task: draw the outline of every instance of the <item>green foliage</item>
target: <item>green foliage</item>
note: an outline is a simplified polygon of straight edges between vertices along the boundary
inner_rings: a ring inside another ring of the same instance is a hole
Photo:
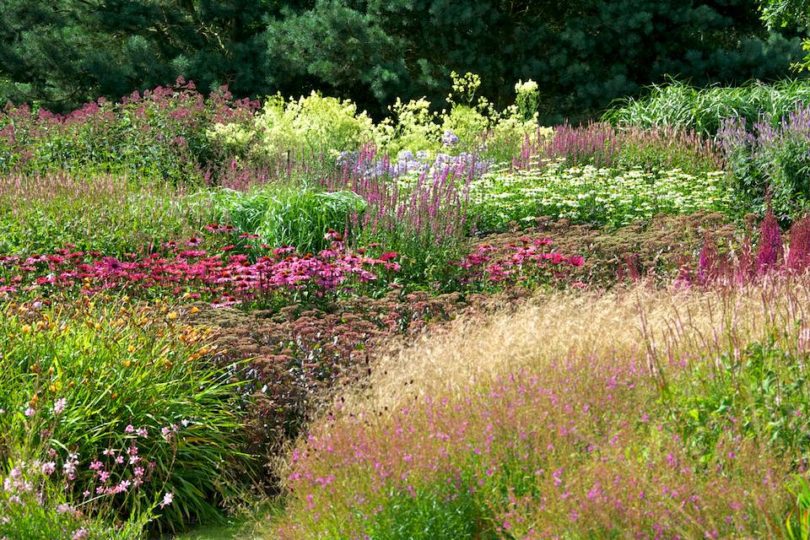
[[[444,482],[436,482],[435,484],[422,487],[412,493],[392,493],[386,498],[383,508],[369,523],[367,533],[370,538],[385,540],[450,540],[476,538],[483,540],[496,538],[491,531],[481,531],[483,518],[489,517],[486,509],[482,507],[474,494],[464,487]]]
[[[330,230],[342,232],[350,226],[352,218],[362,214],[367,202],[351,191],[321,192],[297,186],[277,186],[267,185],[246,193],[223,189],[213,193],[211,197],[219,220],[233,225],[241,232],[258,235],[260,242],[276,247],[293,246],[303,253],[316,253],[329,246],[331,241],[325,237]]]
[[[375,128],[375,142],[380,149],[394,156],[404,149],[413,152],[423,151],[434,152],[440,148],[439,140],[441,135],[440,127],[438,123],[438,113],[431,110],[431,103],[424,98],[404,102],[398,97],[394,104],[388,107],[390,115],[383,119]]]
[[[37,468],[20,466],[20,464],[46,463],[50,460],[43,452],[42,459],[32,460],[16,460],[9,463],[22,472],[19,480],[30,483],[33,489],[27,492],[9,489],[0,492],[0,535],[17,540],[39,540],[43,538],[83,538],[87,540],[137,540],[143,537],[143,532],[152,515],[149,511],[130,516],[125,522],[112,525],[115,513],[107,504],[103,511],[97,507],[92,517],[72,506],[68,495],[70,487],[66,482],[53,482]],[[13,481],[10,477],[0,472],[0,478]]]
[[[64,111],[101,96],[116,99],[132,92],[170,83],[181,75],[197,82],[204,91],[215,90],[219,85],[228,83],[234,91],[243,96],[269,92],[271,83],[266,64],[266,50],[260,35],[265,30],[264,17],[278,11],[278,2],[261,0],[229,0],[213,2],[202,0],[159,0],[151,2],[62,0],[32,3],[26,0],[8,0],[0,4],[0,39],[5,45],[0,53],[0,102],[40,102],[50,109]]]
[[[776,34],[768,35],[759,20],[754,0],[710,1],[687,3],[671,0],[625,0],[618,3],[599,0],[580,0],[563,4],[550,1],[513,3],[493,0],[471,4],[425,0],[373,1],[358,5],[332,0],[320,0],[288,17],[275,19],[270,25],[268,40],[272,58],[291,72],[343,86],[356,97],[371,94],[380,103],[399,95],[406,99],[424,95],[434,102],[448,89],[440,80],[446,69],[479,73],[484,82],[479,90],[503,106],[512,90],[503,82],[531,76],[543,90],[539,105],[541,119],[546,122],[569,118],[580,119],[600,109],[617,97],[637,93],[643,85],[661,81],[666,74],[690,79],[696,84],[782,76],[790,63],[801,55],[799,42]],[[359,36],[356,41],[339,38],[343,35]]]
[[[352,101],[322,96],[314,92],[306,97],[302,96],[297,100],[286,101],[279,95],[268,98],[262,110],[246,125],[218,124],[208,132],[209,137],[241,153],[250,155],[257,162],[269,162],[287,155],[301,156],[334,155],[341,151],[354,151],[373,139],[372,131],[373,123],[366,113],[357,111],[357,107]]]
[[[721,443],[732,426],[746,437],[756,438],[777,449],[798,464],[810,458],[808,451],[810,415],[808,404],[809,381],[804,371],[804,354],[786,351],[773,343],[751,343],[742,351],[724,354],[713,362],[696,365],[686,376],[675,378],[668,386],[664,395],[664,402],[670,409],[672,426],[689,442],[689,450],[704,464],[711,463],[723,449]]]
[[[730,121],[725,124],[719,136],[731,174],[736,205],[744,211],[755,211],[763,214],[769,205],[782,221],[787,221],[800,217],[805,213],[810,203],[810,138],[807,131],[810,124],[810,108],[800,107],[778,123],[774,117],[765,116],[749,130],[744,121]]]
[[[53,174],[41,177],[7,177],[0,180],[0,253],[27,254],[50,253],[71,244],[81,251],[99,251],[111,256],[121,256],[126,253],[143,252],[171,240],[185,240],[199,233],[202,227],[214,220],[214,212],[202,201],[198,202],[187,194],[166,185],[135,186],[124,177],[102,176],[83,179],[67,175]]]
[[[794,26],[802,27],[806,31],[810,25],[810,1],[806,0],[759,0],[762,12],[762,18],[770,28],[782,28]],[[803,40],[803,48],[806,54],[803,60],[794,66],[802,70],[810,70],[810,39]]]
[[[221,502],[237,494],[251,463],[242,449],[240,400],[228,372],[212,364],[204,349],[204,334],[176,323],[177,313],[155,307],[140,307],[121,300],[101,302],[78,302],[70,307],[33,311],[26,307],[3,306],[0,321],[0,347],[3,351],[0,381],[0,407],[6,412],[0,416],[0,458],[5,465],[13,458],[36,456],[39,448],[54,452],[52,460],[67,463],[69,454],[77,454],[74,487],[67,494],[74,506],[82,502],[82,489],[94,490],[97,483],[89,462],[99,459],[110,472],[117,466],[102,452],[108,448],[124,454],[134,445],[147,474],[141,487],[115,495],[104,495],[117,516],[124,519],[150,512],[166,491],[174,494],[174,501],[160,511],[159,522],[163,528],[181,528],[197,520],[218,520],[222,514]],[[69,480],[68,474],[53,473],[51,480]],[[127,469],[115,480],[135,479]],[[142,427],[149,432],[145,436],[134,432]],[[120,467],[132,467],[132,461],[124,461]]]
[[[628,99],[605,114],[605,119],[614,124],[647,128],[664,126],[695,131],[702,135],[713,136],[720,130],[724,120],[735,119],[745,119],[751,126],[765,114],[775,124],[794,110],[798,104],[810,104],[810,82],[803,80],[788,80],[772,84],[754,83],[736,87],[715,87],[701,89],[679,82],[674,82],[664,85],[654,85],[647,96],[642,99]]]
[[[104,102],[90,102],[68,115],[56,115],[45,110],[34,110],[27,106],[6,108],[0,115],[0,173],[41,174],[60,172],[93,175],[107,173],[128,175],[133,179],[158,179],[176,184],[200,182],[216,173],[221,167],[219,150],[206,135],[206,130],[219,118],[236,121],[252,113],[250,103],[232,103],[229,93],[217,91],[206,98],[196,91],[193,84],[179,81],[173,88],[158,87],[141,95],[136,93],[116,103]]]
[[[694,2],[675,0],[578,0],[561,4],[553,0],[511,2],[492,0],[470,3],[435,0],[316,0],[284,2],[273,0],[157,0],[146,3],[92,0],[56,0],[49,3],[11,0],[0,5],[0,39],[6,45],[0,53],[0,100],[38,102],[51,109],[66,110],[101,95],[115,99],[133,91],[169,83],[181,75],[197,82],[205,92],[227,83],[237,95],[257,97],[279,91],[286,95],[318,87],[332,95],[354,98],[361,107],[377,115],[398,95],[406,101],[424,96],[436,103],[451,89],[444,77],[448,70],[478,73],[482,79],[480,93],[492,97],[499,107],[510,101],[513,81],[532,77],[542,90],[537,105],[543,123],[582,119],[599,111],[613,99],[638,93],[645,84],[662,81],[669,74],[701,84],[781,77],[803,53],[791,27],[767,32],[758,16],[756,0],[702,0]]]
[[[646,171],[661,171],[678,169],[688,174],[698,176],[726,168],[720,149],[714,141],[678,128],[664,128],[642,129],[631,128],[618,131],[618,149],[615,162],[621,168],[640,168]]]
[[[562,164],[553,164],[541,170],[512,173],[491,173],[473,185],[470,218],[479,231],[502,231],[514,223],[532,226],[541,216],[603,226],[618,227],[639,220],[648,220],[658,214],[673,214],[690,213],[702,210],[727,210],[729,197],[722,172],[711,172],[695,176],[676,170],[648,172],[638,169],[601,169],[591,166],[565,168]]]
[[[785,522],[786,537],[790,540],[808,540],[810,537],[810,484],[805,478],[799,477],[794,480],[791,492],[796,498],[794,511],[789,515]]]

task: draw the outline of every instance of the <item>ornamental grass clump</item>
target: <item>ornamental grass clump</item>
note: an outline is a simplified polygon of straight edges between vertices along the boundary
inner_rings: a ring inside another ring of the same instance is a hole
[[[275,524],[271,534],[283,538],[542,538],[553,536],[767,537],[784,535],[787,525],[797,526],[792,490],[804,476],[807,383],[799,376],[808,354],[802,311],[810,290],[806,277],[783,277],[744,287],[689,291],[638,288],[608,293],[551,295],[514,312],[483,320],[460,321],[451,332],[431,338],[380,361],[367,384],[342,398],[291,452],[287,472],[289,496],[285,518]],[[773,421],[790,419],[776,428]]]
[[[810,84],[805,80],[785,80],[772,84],[758,82],[737,87],[727,87],[717,86],[699,89],[678,81],[663,85],[653,85],[648,96],[639,99],[629,98],[605,114],[604,119],[615,125],[635,126],[643,128],[663,126],[692,130],[704,136],[712,137],[720,131],[725,120],[743,118],[749,125],[758,121],[764,113],[777,123],[799,105],[810,104]]]
[[[5,504],[15,504],[15,495],[29,505],[37,498],[85,515],[147,525],[165,530],[182,529],[196,522],[221,520],[225,503],[239,497],[254,472],[252,459],[244,452],[243,417],[244,404],[228,370],[215,366],[205,332],[179,323],[178,313],[165,305],[145,306],[122,299],[79,299],[69,306],[48,308],[39,303],[21,304],[5,303],[0,320],[0,434],[0,474],[7,484]]]
[[[59,172],[38,176],[12,175],[0,177],[0,254],[27,255],[54,251],[67,245],[74,245],[78,250],[98,251],[110,256],[122,256],[127,253],[148,254],[165,242],[191,237],[204,225],[214,220],[214,212],[202,197],[196,196],[183,186],[175,187],[164,184],[137,187],[125,176],[105,175],[86,177]]]
[[[317,253],[329,247],[331,242],[327,234],[330,230],[345,231],[350,225],[352,216],[362,215],[368,203],[353,191],[323,192],[301,186],[264,185],[246,192],[223,189],[214,192],[210,197],[215,209],[215,220],[233,225],[239,232],[257,236],[257,242],[275,246],[293,246],[300,254]]]

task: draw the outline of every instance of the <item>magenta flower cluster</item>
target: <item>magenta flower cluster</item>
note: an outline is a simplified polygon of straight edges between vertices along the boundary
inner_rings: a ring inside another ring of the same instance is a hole
[[[72,251],[66,248],[53,253],[26,257],[0,255],[0,293],[12,294],[23,292],[44,295],[50,290],[80,289],[84,294],[113,289],[137,292],[161,290],[177,294],[186,292],[193,298],[211,299],[217,302],[234,302],[254,299],[258,295],[279,292],[294,292],[307,289],[321,295],[355,283],[362,284],[376,281],[381,273],[399,271],[395,253],[388,252],[376,258],[348,250],[342,242],[334,242],[331,248],[314,255],[299,255],[290,247],[275,248],[253,261],[245,254],[235,253],[232,244],[215,253],[195,248],[200,240],[192,239],[184,245],[172,242],[165,246],[166,254],[155,253],[142,257],[115,258],[92,252]]]
[[[510,243],[499,246],[486,243],[478,245],[476,249],[456,264],[465,271],[465,282],[476,282],[494,284],[512,283],[526,280],[536,276],[537,270],[551,269],[552,274],[559,275],[565,267],[581,267],[584,263],[584,257],[577,255],[567,255],[549,250],[553,243],[551,239],[546,237],[537,238],[523,237],[519,243]]]

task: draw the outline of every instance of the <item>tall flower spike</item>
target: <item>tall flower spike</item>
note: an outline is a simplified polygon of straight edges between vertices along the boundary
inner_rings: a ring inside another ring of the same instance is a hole
[[[788,268],[793,271],[802,272],[806,270],[810,265],[810,215],[806,215],[792,225],[790,230],[788,255],[786,263]]]
[[[783,247],[780,227],[770,207],[760,226],[760,240],[757,257],[757,270],[760,275],[764,274],[772,270],[776,267],[783,256]]]
[[[698,277],[698,281],[702,286],[712,282],[718,278],[718,260],[719,258],[716,246],[710,233],[706,233],[704,243],[699,256]]]

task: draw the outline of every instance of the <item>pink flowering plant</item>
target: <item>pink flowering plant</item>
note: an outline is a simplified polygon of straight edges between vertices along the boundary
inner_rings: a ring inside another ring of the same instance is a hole
[[[206,137],[205,130],[219,122],[237,122],[249,119],[259,104],[248,100],[234,100],[225,87],[206,98],[197,91],[194,84],[180,78],[173,87],[158,87],[142,94],[136,91],[116,104],[100,99],[65,115],[55,114],[43,109],[35,110],[27,105],[6,107],[0,114],[0,173],[41,174],[58,170],[76,173],[124,173],[140,179],[168,180],[175,184],[212,178],[220,167],[213,161],[222,152]]]
[[[38,304],[5,305],[0,318],[0,367],[0,432],[5,434],[0,445],[1,475],[8,479],[6,495],[47,500],[88,518],[98,516],[145,525],[162,530],[181,529],[194,520],[216,520],[222,513],[220,502],[234,497],[251,474],[252,460],[243,450],[242,418],[244,402],[231,379],[230,373],[212,363],[204,332],[176,323],[175,313],[155,305],[148,307],[120,300],[83,300],[70,307],[50,309]],[[172,493],[168,501],[163,501],[166,492]]]
[[[518,538],[644,536],[663,538],[762,537],[782,531],[785,516],[792,516],[793,502],[788,490],[795,479],[805,478],[806,384],[796,382],[797,358],[787,349],[754,343],[747,350],[721,359],[722,368],[711,363],[680,361],[662,367],[666,375],[655,374],[643,359],[602,357],[562,358],[549,369],[523,369],[490,382],[473,383],[453,395],[424,395],[393,411],[342,411],[340,406],[291,451],[287,482],[290,495],[286,517],[273,531],[275,537],[292,539],[324,534],[340,537],[388,537],[404,530],[406,535],[436,538]],[[789,526],[796,526],[795,518],[787,517]]]
[[[233,244],[212,252],[198,248],[199,239],[166,243],[162,253],[118,258],[66,248],[51,254],[30,256],[0,256],[0,296],[46,297],[68,292],[85,295],[108,291],[117,291],[136,296],[157,297],[169,295],[206,300],[218,305],[250,304],[283,305],[293,302],[318,302],[349,291],[355,294],[369,292],[383,287],[399,269],[396,253],[386,252],[374,257],[367,255],[365,250],[350,251],[334,232],[332,247],[314,255],[299,255],[293,247],[261,248],[260,257],[238,252]],[[218,231],[222,226],[214,224],[208,227]]]
[[[489,291],[503,290],[508,287],[522,286],[530,289],[553,283],[565,283],[572,269],[581,267],[584,263],[584,257],[577,255],[565,255],[552,249],[553,242],[550,238],[523,236],[518,241],[499,245],[481,243],[469,254],[461,260],[454,263],[460,270],[460,281],[466,289]]]

